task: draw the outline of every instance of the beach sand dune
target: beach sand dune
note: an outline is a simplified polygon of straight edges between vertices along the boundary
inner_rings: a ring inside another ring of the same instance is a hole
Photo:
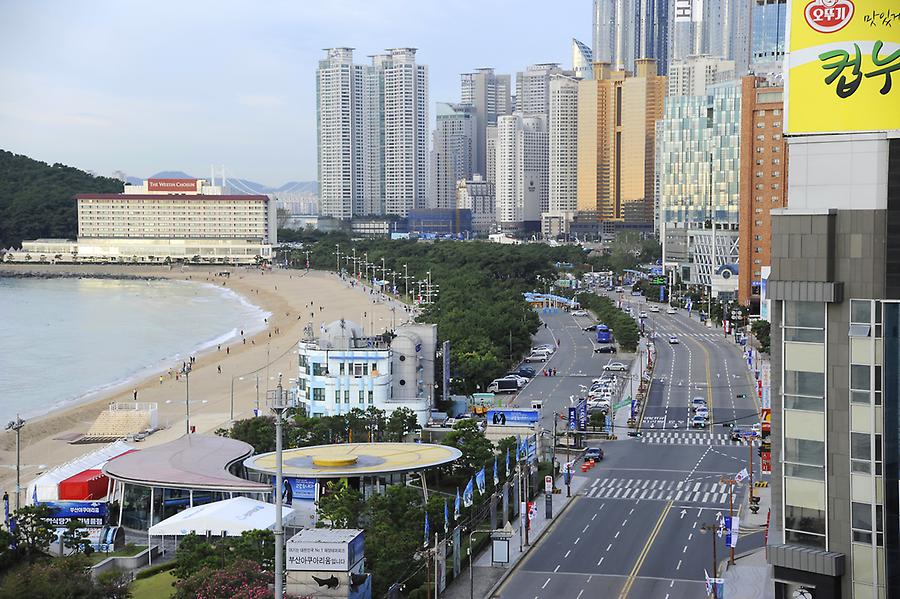
[[[368,332],[381,332],[399,325],[412,317],[400,302],[382,300],[360,284],[353,288],[334,274],[317,271],[285,270],[262,271],[255,269],[212,267],[188,267],[184,268],[111,266],[2,265],[0,275],[18,272],[104,276],[116,275],[167,278],[223,284],[271,314],[266,329],[242,340],[237,339],[197,355],[190,377],[190,423],[201,433],[210,433],[230,422],[233,389],[235,419],[249,418],[258,404],[265,411],[265,391],[277,385],[278,374],[283,372],[283,384],[288,388],[297,374],[296,344],[304,335],[304,328],[309,324],[317,337],[321,325],[342,318],[357,322]],[[131,402],[136,388],[139,402],[158,403],[158,425],[163,428],[136,446],[148,446],[172,440],[186,432],[186,385],[183,377],[176,378],[173,373],[183,365],[180,360],[170,366],[171,372],[157,372],[145,380],[111,389],[80,403],[28,421],[21,433],[22,486],[46,470],[93,450],[100,445],[71,445],[67,440],[86,431],[110,402]],[[0,437],[0,488],[13,492],[15,487],[15,434],[5,431]],[[230,271],[228,278],[215,274]],[[110,373],[110,380],[117,379],[117,373]]]

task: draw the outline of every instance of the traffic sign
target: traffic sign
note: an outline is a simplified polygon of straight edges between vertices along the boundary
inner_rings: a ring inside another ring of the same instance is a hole
[[[552,493],[553,489],[553,480],[552,476],[548,475],[546,475],[544,480],[545,484],[545,492],[548,493]]]

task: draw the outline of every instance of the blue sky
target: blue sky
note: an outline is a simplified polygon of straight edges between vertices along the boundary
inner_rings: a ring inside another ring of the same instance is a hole
[[[209,173],[209,164],[225,164],[230,174],[274,185],[290,180],[311,180],[316,178],[315,69],[325,47],[348,46],[356,48],[357,62],[366,62],[366,56],[390,47],[418,47],[420,61],[429,66],[430,112],[436,101],[459,101],[459,74],[485,65],[510,74],[536,62],[559,62],[569,68],[571,37],[590,43],[591,0],[456,0],[194,1],[0,0],[0,147],[52,163],[61,162],[107,175],[117,169],[138,177],[162,170],[183,170],[201,177]]]

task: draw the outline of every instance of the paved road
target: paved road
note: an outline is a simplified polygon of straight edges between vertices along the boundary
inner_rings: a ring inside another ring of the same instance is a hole
[[[750,449],[744,442],[732,442],[723,423],[734,421],[749,424],[756,422],[756,410],[740,349],[720,332],[703,327],[683,314],[668,315],[664,313],[653,313],[645,325],[657,331],[657,359],[653,382],[641,426],[642,436],[604,443],[605,461],[585,475],[589,479],[572,505],[494,596],[517,599],[528,598],[651,597],[665,599],[704,597],[704,572],[713,570],[712,545],[715,538],[719,561],[728,556],[723,540],[701,530],[703,523],[714,524],[718,515],[727,514],[731,503],[728,485],[720,482],[722,475],[730,476],[746,466]],[[690,399],[695,396],[705,396],[710,404],[713,426],[706,430],[686,430]],[[741,537],[738,552],[760,545],[759,534]],[[562,320],[548,319],[551,331],[565,334],[571,327]],[[747,485],[735,488],[734,505],[739,506]],[[669,334],[678,335],[680,343],[671,346],[667,341]],[[567,355],[560,353],[560,372]]]

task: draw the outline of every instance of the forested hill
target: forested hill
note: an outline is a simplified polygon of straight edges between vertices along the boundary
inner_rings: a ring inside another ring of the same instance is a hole
[[[23,239],[52,238],[75,238],[77,225],[75,195],[81,193],[120,193],[124,184],[114,178],[96,177],[78,169],[60,164],[51,165],[0,149],[0,248],[18,247]]]

